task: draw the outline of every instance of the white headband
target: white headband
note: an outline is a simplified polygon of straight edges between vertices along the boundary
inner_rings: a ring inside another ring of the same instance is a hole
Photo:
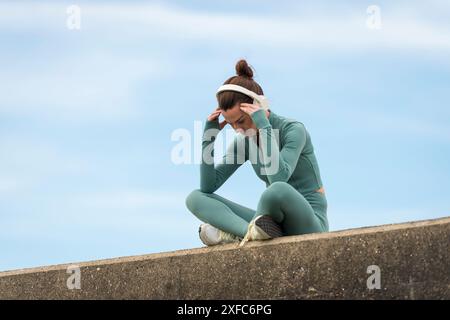
[[[242,93],[254,99],[253,103],[258,105],[263,109],[267,110],[269,107],[269,102],[267,98],[263,95],[259,95],[254,92],[243,87],[238,85],[230,84],[225,84],[227,85],[222,85],[217,91],[216,95],[217,97],[220,92],[227,91],[233,91]]]

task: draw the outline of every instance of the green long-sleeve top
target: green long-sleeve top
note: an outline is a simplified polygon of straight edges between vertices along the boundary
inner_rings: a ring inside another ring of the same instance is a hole
[[[256,136],[250,137],[238,134],[228,148],[219,164],[214,165],[214,142],[219,130],[219,120],[207,121],[204,128],[202,143],[202,160],[200,168],[200,191],[207,193],[214,193],[246,160],[251,160],[252,166],[257,176],[266,183],[266,187],[277,181],[286,182],[305,195],[323,187],[319,169],[310,136],[303,123],[295,120],[280,116],[271,111],[268,118],[264,110],[260,109],[252,114],[251,117],[259,132],[259,147],[256,141]],[[209,161],[205,161],[205,154],[210,154]],[[270,167],[270,163],[275,163],[271,170],[265,170]],[[250,152],[253,150],[261,150],[258,152]],[[267,141],[266,145],[260,141]]]

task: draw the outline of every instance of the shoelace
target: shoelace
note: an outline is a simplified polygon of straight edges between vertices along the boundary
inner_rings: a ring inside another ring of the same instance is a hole
[[[233,234],[226,232],[225,232],[222,230],[220,230],[220,237],[221,241],[233,241],[237,239],[239,238]]]
[[[248,242],[250,238],[250,234],[251,234],[255,226],[254,220],[252,220],[249,224],[247,230],[247,231],[243,239],[240,243],[239,246],[240,247],[244,246],[246,242]]]

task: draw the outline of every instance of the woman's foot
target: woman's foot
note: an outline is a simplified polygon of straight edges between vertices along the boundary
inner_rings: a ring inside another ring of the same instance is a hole
[[[270,216],[264,215],[260,215],[255,218],[249,223],[246,235],[242,241],[239,246],[243,246],[247,241],[260,240],[265,240],[284,236],[281,226],[273,220]]]
[[[241,238],[235,235],[228,233],[217,228],[209,224],[201,224],[199,227],[199,236],[201,240],[205,245],[210,246],[235,242],[240,242]]]

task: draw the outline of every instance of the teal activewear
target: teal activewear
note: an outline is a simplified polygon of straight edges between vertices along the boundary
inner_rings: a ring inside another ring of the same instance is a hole
[[[302,122],[277,115],[271,110],[268,118],[264,110],[260,109],[252,114],[251,117],[259,132],[259,139],[238,134],[228,148],[221,162],[215,166],[213,161],[205,161],[203,156],[200,168],[200,188],[191,192],[186,199],[186,207],[200,220],[224,231],[241,237],[245,236],[249,222],[258,215],[270,215],[275,222],[280,224],[285,235],[295,235],[318,232],[324,232],[329,230],[327,215],[327,202],[325,194],[317,191],[323,186],[318,165],[309,133]],[[222,197],[214,193],[244,162],[250,160],[253,168],[258,177],[264,181],[267,187],[260,197],[256,210],[245,207]],[[202,149],[205,154],[214,155],[214,141],[219,131],[219,120],[206,121],[202,142]],[[263,150],[259,152],[251,152],[256,150]],[[267,140],[266,144],[260,143]]]

